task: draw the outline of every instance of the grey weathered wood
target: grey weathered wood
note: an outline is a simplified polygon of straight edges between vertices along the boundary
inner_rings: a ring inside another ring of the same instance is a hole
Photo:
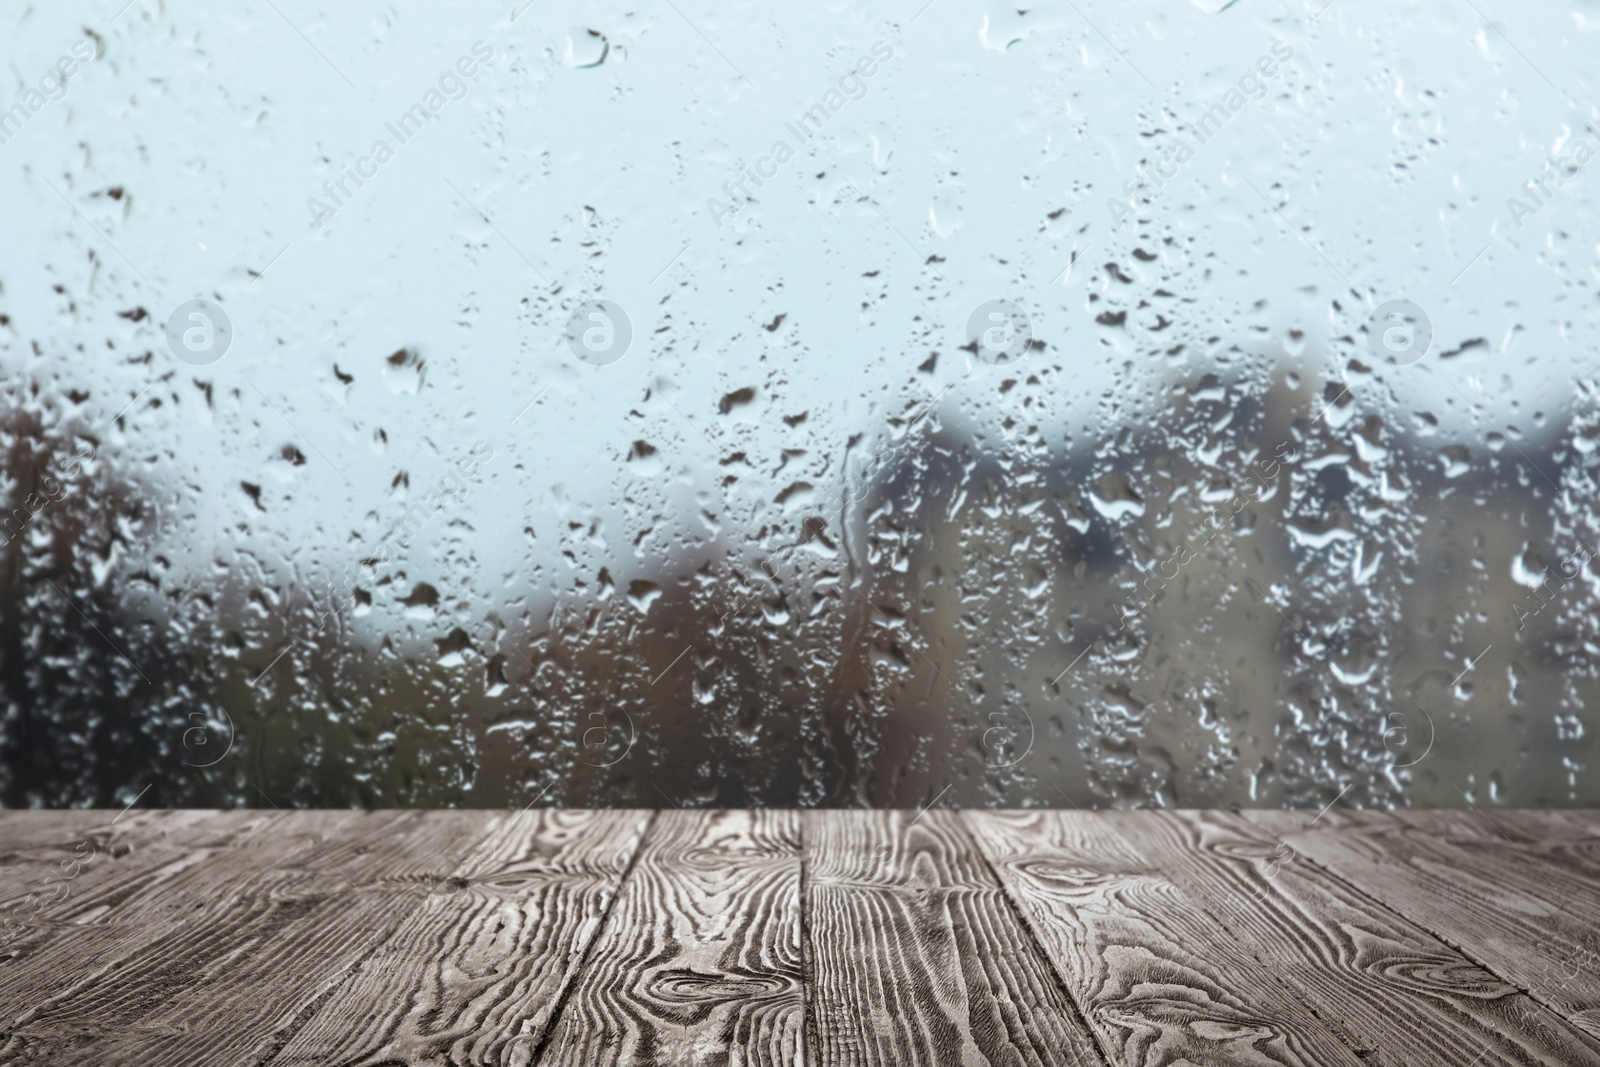
[[[1470,852],[1475,846],[1487,845],[1494,851],[1513,853],[1525,861],[1526,869],[1542,873],[1547,866],[1562,869],[1588,882],[1600,884],[1600,820],[1583,818],[1571,812],[1500,811],[1492,813],[1480,810],[1469,814],[1434,812],[1427,818],[1408,823],[1413,835],[1461,844]],[[1600,934],[1592,944],[1600,963]]]
[[[1471,962],[1399,915],[1356,892],[1312,863],[1297,860],[1291,845],[1243,819],[1223,813],[1116,812],[1101,817],[1209,911],[1262,962],[1341,1029],[1353,1047],[1381,1062],[1499,1065],[1523,1064],[1600,1065],[1600,1045],[1553,1017],[1542,1018],[1540,1007],[1511,985]]]
[[[361,967],[270,1061],[272,1067],[317,1067],[337,1063],[404,1063],[410,1065],[524,1064],[546,1036],[546,1028],[614,899],[619,883],[642,840],[648,811],[556,811],[527,812],[496,817],[488,836]]]
[[[791,811],[691,811],[660,812],[556,1021],[538,1064],[589,1067],[601,1064],[687,1064],[794,1065],[802,1054],[804,1003],[801,948],[801,849],[799,813]]]
[[[1545,811],[1535,811],[1517,809],[1504,812],[1514,823],[1525,820],[1539,825],[1538,832],[1545,836],[1554,835],[1573,840],[1585,840],[1600,838],[1600,811],[1564,809]]]
[[[1355,833],[1317,830],[1288,835],[1289,845],[1522,990],[1592,1036],[1600,1037],[1600,898],[1594,874],[1530,851],[1531,846],[1488,835],[1442,835],[1435,826],[1422,829],[1400,822],[1401,827]]]
[[[1191,1063],[1209,1066],[1283,1064],[1354,1067],[1364,1062],[1206,914],[1093,812],[968,812],[979,846],[989,856],[1112,1062],[1126,1067]]]
[[[1398,813],[1344,809],[1331,807],[1323,811],[1306,810],[1248,809],[1236,812],[1238,816],[1261,828],[1267,833],[1280,837],[1291,833],[1315,829],[1328,830],[1365,830],[1391,828],[1398,825]]]
[[[1396,813],[1396,820],[1406,829],[1448,841],[1468,841],[1509,844],[1524,848],[1600,842],[1600,821],[1581,812],[1564,811],[1504,810],[1492,811],[1480,808],[1466,811],[1415,810]]]
[[[1099,1065],[1103,1059],[1051,969],[1020,922],[958,816],[950,811],[807,812],[805,826],[807,869],[808,1016],[815,1062],[822,1065],[938,1065],[942,1064]]]
[[[134,811],[73,810],[31,812],[19,817],[0,817],[0,917],[15,917],[36,931],[48,930],[65,910],[55,906],[108,880],[125,879],[191,848],[196,826],[218,819],[215,811]],[[0,942],[9,941],[0,925]]]
[[[0,915],[10,909],[26,895],[38,892],[41,879],[59,870],[58,863],[73,858],[76,845],[86,843],[90,846],[76,853],[79,857],[90,853],[94,846],[88,839],[97,832],[104,841],[104,833],[117,813],[88,810],[36,811],[23,818],[0,818]],[[132,823],[139,816],[130,814],[121,821]]]
[[[257,850],[233,849],[228,862],[190,866],[166,888],[171,898],[155,901],[146,890],[126,913],[160,935],[86,982],[47,1001],[13,1032],[3,1053],[17,1063],[127,1063],[150,1067],[187,1067],[198,1062],[255,1063],[274,1048],[396,928],[430,886],[443,880],[486,829],[482,815],[462,812],[294,812],[275,817],[269,831],[281,839]]]
[[[0,908],[21,901],[87,837],[96,852],[20,936],[0,949],[0,1064],[189,1064],[786,1063],[1227,1064],[1408,1062],[1457,1065],[1595,1063],[1600,1047],[1600,818],[1585,812],[1362,812],[1198,814],[667,812],[643,835],[646,813],[332,812],[0,812]]]
[[[232,875],[248,871],[249,858],[265,850],[277,837],[263,832],[261,843],[245,845],[270,822],[261,812],[134,812],[114,823],[117,812],[100,812],[99,827],[84,825],[84,834],[96,834],[96,855],[68,885],[68,895],[38,912],[34,926],[0,950],[0,1035],[8,1037],[14,1029],[33,1020],[53,1000],[96,980],[100,975],[157,938],[183,916],[178,902],[193,896],[187,887],[211,881],[199,869],[209,861],[232,855],[220,865]],[[0,813],[0,828],[32,818],[32,813]],[[72,850],[62,845],[63,857]]]

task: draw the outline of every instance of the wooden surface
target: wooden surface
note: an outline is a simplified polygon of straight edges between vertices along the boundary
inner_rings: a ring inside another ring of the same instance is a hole
[[[267,810],[0,813],[0,1064],[281,1065],[891,1065],[1433,1065],[1600,1064],[1600,812],[1356,812],[764,811],[286,812]]]

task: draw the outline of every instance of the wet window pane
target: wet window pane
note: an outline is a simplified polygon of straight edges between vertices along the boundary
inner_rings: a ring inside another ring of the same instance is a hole
[[[1303,806],[1600,804],[1596,774],[1597,404],[1594,51],[1600,11],[1576,0],[1535,8],[1341,0],[993,5],[956,0],[785,9],[763,5],[171,4],[135,0],[93,11],[37,4],[7,16],[0,140],[0,351],[4,377],[0,800],[7,804],[730,805]]]

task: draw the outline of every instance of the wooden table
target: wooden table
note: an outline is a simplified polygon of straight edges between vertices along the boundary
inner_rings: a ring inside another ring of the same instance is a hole
[[[0,812],[0,906],[11,925],[0,953],[0,1064],[174,1065],[610,1064],[1349,1065],[1600,1064],[1600,812],[1266,813],[992,811],[152,811]]]

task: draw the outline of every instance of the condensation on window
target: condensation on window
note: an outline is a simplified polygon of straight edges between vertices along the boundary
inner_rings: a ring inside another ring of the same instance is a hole
[[[0,797],[6,805],[1228,806],[1595,805],[1599,521],[1594,85],[1600,5],[1578,0],[1533,9],[1325,0],[1010,5],[937,0],[781,9],[747,4],[334,6],[303,0],[211,6],[116,0],[89,12],[36,4],[5,15],[0,164],[0,368],[4,369]]]

